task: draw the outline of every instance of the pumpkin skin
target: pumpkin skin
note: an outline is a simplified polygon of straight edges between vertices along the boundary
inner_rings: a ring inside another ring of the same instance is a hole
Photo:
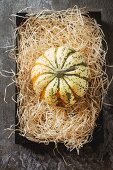
[[[48,49],[45,53],[37,58],[31,72],[31,77],[33,85],[33,88],[37,95],[40,100],[45,100],[45,102],[51,105],[58,105],[68,107],[66,106],[71,106],[76,102],[79,97],[83,97],[85,94],[88,88],[89,69],[86,63],[84,55],[80,52],[76,52],[75,50],[68,47],[60,46],[62,47]]]

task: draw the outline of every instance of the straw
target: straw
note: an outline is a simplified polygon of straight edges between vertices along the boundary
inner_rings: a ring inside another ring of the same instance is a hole
[[[26,21],[19,27],[17,29],[20,37],[18,51],[19,49],[16,59],[18,70],[16,82],[19,91],[17,103],[18,103],[18,118],[20,125],[20,134],[32,141],[49,144],[47,143],[52,142],[59,143],[57,142],[65,143],[63,144],[72,151],[75,147],[78,151],[85,144],[91,141],[93,131],[96,125],[96,121],[102,108],[103,100],[104,96],[106,93],[108,81],[107,75],[103,68],[106,63],[105,59],[106,53],[106,49],[104,49],[102,43],[104,39],[104,34],[101,28],[94,19],[90,18],[87,13],[84,9],[80,9],[76,8],[59,11],[49,11],[47,15],[47,11],[42,11],[34,15],[30,15]],[[45,52],[48,48],[53,47],[57,47],[65,45],[85,53],[87,63],[90,70],[90,74],[89,87],[87,92],[85,96],[79,99],[79,100],[74,106],[70,108],[66,108],[55,106],[50,106],[43,102],[45,101],[40,101],[33,90],[31,79],[31,70],[37,57]]]

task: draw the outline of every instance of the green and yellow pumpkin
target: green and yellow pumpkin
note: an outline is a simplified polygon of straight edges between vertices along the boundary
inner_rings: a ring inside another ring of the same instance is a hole
[[[40,100],[44,100],[47,103],[53,105],[67,106],[71,106],[76,102],[79,97],[83,97],[85,94],[88,88],[89,69],[86,63],[86,61],[83,53],[75,51],[75,50],[68,47],[62,46],[61,47],[48,49],[45,53],[37,58],[31,72],[31,77],[33,84],[33,88],[37,95]]]

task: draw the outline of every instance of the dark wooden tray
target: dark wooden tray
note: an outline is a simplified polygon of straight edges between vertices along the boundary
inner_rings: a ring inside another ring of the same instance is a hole
[[[52,142],[48,145],[41,144],[34,142],[29,141],[29,140],[24,137],[20,135],[18,131],[16,131],[15,134],[15,144],[19,144],[31,149],[36,152],[38,153],[42,153],[53,151],[53,150],[55,146],[53,142]],[[98,145],[104,142],[104,138],[103,121],[103,110],[102,110],[99,117],[97,121],[97,126],[94,130],[93,135],[93,139],[90,143],[86,144],[89,145],[93,148],[95,149]],[[27,13],[17,13],[16,22],[16,24],[17,28],[21,24],[26,21],[27,17]],[[90,12],[89,13],[90,17],[94,18],[95,20],[96,18],[97,23],[101,25],[102,25],[101,16],[101,11],[92,11]],[[59,143],[58,146],[59,149],[64,151],[67,152],[68,152],[66,148],[63,144]],[[16,103],[15,110],[15,126],[16,124],[17,125],[18,121],[17,112],[17,105]],[[16,52],[18,53],[19,38],[18,31],[17,33],[16,46],[17,51]],[[15,93],[17,94],[18,90],[17,89],[15,86]],[[18,124],[18,127],[16,125],[16,129],[17,128],[20,126]],[[17,65],[16,67],[16,73],[17,71]],[[17,99],[17,95],[16,96],[16,101]]]

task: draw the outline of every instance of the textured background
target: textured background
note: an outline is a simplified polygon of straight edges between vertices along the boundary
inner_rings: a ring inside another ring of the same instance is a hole
[[[3,99],[4,97],[4,90],[5,86],[11,82],[11,78],[0,77],[0,170],[4,169],[5,170],[66,170],[80,170],[84,169],[91,170],[113,170],[113,107],[104,106],[103,112],[104,116],[104,140],[103,144],[101,144],[94,148],[88,145],[84,146],[84,147],[80,152],[80,156],[77,156],[76,151],[71,152],[63,151],[61,147],[61,151],[62,157],[55,149],[55,153],[51,150],[47,150],[47,152],[38,152],[38,148],[31,149],[24,146],[24,147],[20,145],[16,145],[14,139],[14,134],[8,139],[10,132],[3,130],[11,126],[15,121],[15,105],[13,101],[11,101],[11,97],[15,92],[15,86],[8,87],[8,92],[6,97],[7,103],[5,103]],[[10,71],[10,69],[15,70],[15,62],[8,57],[8,50],[10,50],[10,47],[6,49],[5,47],[13,44],[13,36],[15,25],[15,23],[12,23],[9,19],[12,13],[16,13],[22,9],[30,6],[34,7],[38,9],[42,9],[44,7],[51,9],[51,8],[58,9],[65,9],[69,7],[74,7],[72,6],[77,5],[82,8],[83,6],[87,7],[91,10],[97,10],[102,9],[102,20],[106,37],[108,44],[109,48],[107,56],[107,64],[113,65],[113,5],[112,0],[66,0],[0,0],[0,71],[3,69]],[[108,95],[105,99],[105,103],[113,103],[113,82],[109,88]],[[107,71],[110,78],[113,74],[113,68],[108,68]],[[65,160],[68,163],[66,165]]]

